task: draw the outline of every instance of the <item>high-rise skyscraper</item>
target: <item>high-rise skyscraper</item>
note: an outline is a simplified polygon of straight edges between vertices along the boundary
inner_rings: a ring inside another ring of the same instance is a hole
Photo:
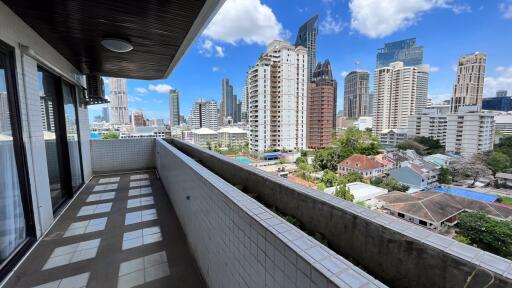
[[[246,82],[246,84],[243,88],[243,96],[241,110],[241,121],[245,123],[248,123],[248,117],[249,105],[249,101],[248,96],[249,98],[248,88],[249,88],[247,84]]]
[[[222,80],[222,98],[220,110],[221,120],[223,121],[227,119],[229,117],[234,118],[234,107],[236,103],[236,97],[233,92],[233,87],[229,82],[229,78],[228,80],[227,78]]]
[[[205,127],[214,130],[218,130],[218,125],[217,102],[214,100],[209,100],[199,99],[193,103],[192,109],[190,117],[190,124],[193,129],[197,129]]]
[[[295,47],[284,41],[275,40],[270,43],[266,52],[260,57],[255,66],[251,67],[247,75],[249,102],[250,148],[253,153],[262,153],[267,150],[273,149],[284,150],[302,149],[306,148],[306,129],[307,78],[307,49],[300,47]]]
[[[102,110],[102,120],[108,123],[110,122],[110,111],[109,107],[103,107]]]
[[[301,46],[307,49],[308,60],[307,82],[309,83],[311,81],[316,64],[317,36],[318,30],[317,25],[318,15],[315,15],[300,27],[296,39],[295,46]]]
[[[318,64],[314,70],[312,79],[308,87],[307,116],[307,147],[313,149],[318,149],[328,147],[332,142],[332,135],[336,125],[335,120],[336,107],[335,103],[337,88],[337,82],[333,79],[331,66],[329,60],[325,60],[323,64]]]
[[[388,67],[384,67],[376,69],[374,77],[374,100],[373,123],[373,134],[379,134],[382,130],[389,129],[406,129],[408,125],[408,116],[416,114],[418,92],[423,93],[422,91],[418,91],[418,83],[424,75],[421,73],[428,73],[428,65],[410,66],[406,66],[401,62],[394,62]]]
[[[415,66],[423,64],[423,46],[416,46],[416,38],[412,38],[388,43],[385,43],[384,47],[379,49],[377,54],[376,69],[389,66],[391,63],[399,61],[403,63],[404,66]]]
[[[486,53],[475,52],[475,53],[460,57],[458,62],[456,78],[451,99],[451,112],[454,113],[458,111],[461,106],[472,106],[476,105],[481,106],[482,104],[484,82],[486,61]]]
[[[126,79],[118,78],[110,78],[109,84],[110,92],[110,105],[112,120],[111,124],[121,125],[125,125],[130,123],[129,118],[128,108],[127,87],[127,83]]]
[[[3,91],[0,91],[0,133],[5,132],[11,132],[10,119],[9,107],[8,103],[7,92]]]
[[[352,71],[345,77],[344,88],[344,112],[346,117],[351,118],[358,118],[362,116],[368,116],[370,103],[369,104],[370,86],[370,73],[367,71]]]
[[[169,106],[170,115],[170,119],[169,123],[171,127],[180,125],[180,119],[179,98],[179,91],[176,89],[171,89],[169,92],[169,102],[170,108]]]

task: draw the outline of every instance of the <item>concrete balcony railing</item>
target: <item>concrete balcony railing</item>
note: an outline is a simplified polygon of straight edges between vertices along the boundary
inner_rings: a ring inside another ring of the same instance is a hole
[[[429,231],[394,217],[375,212],[319,191],[313,190],[193,145],[177,140],[134,139],[130,140],[91,140],[93,172],[98,173],[113,171],[156,168],[186,235],[187,241],[207,284],[212,287],[373,287],[510,287],[512,283],[512,262]],[[302,231],[274,212],[294,218],[301,222]],[[307,235],[321,235],[327,246]]]

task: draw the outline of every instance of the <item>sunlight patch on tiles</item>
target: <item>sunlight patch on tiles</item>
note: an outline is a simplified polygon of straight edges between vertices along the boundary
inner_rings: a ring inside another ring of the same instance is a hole
[[[150,181],[148,180],[144,180],[140,181],[136,181],[130,182],[130,187],[134,187],[150,185]]]
[[[103,184],[103,183],[107,183],[118,182],[120,179],[120,177],[113,177],[109,178],[106,178],[100,179],[98,183]]]
[[[86,206],[83,206],[78,213],[77,216],[83,216],[88,215],[101,213],[108,212],[111,210],[112,203],[101,203],[103,204],[98,204]]]
[[[159,226],[152,226],[154,227],[145,228],[129,232],[124,233],[123,236],[122,250],[124,250],[136,247],[155,242],[161,241],[162,239],[161,231]]]
[[[105,227],[107,220],[107,217],[106,217],[96,219],[77,222],[71,224],[66,231],[63,237],[67,237],[77,235],[103,230],[105,229]]]
[[[151,187],[143,187],[139,188],[129,189],[129,191],[128,196],[132,196],[141,195],[152,193],[152,191]]]
[[[99,193],[90,195],[87,199],[86,202],[91,202],[95,201],[108,200],[113,199],[115,196],[115,192],[106,192],[104,193]]]
[[[121,263],[118,275],[118,287],[132,287],[165,277],[170,274],[169,268],[165,251],[162,251],[157,253],[135,259]]]
[[[118,188],[118,184],[116,182],[115,184],[110,184],[98,185],[93,189],[93,193],[94,192],[109,190],[114,190]]]
[[[154,204],[154,200],[153,196],[147,196],[149,197],[145,197],[133,199],[129,199],[127,203],[127,208],[130,208],[142,206]]]
[[[44,270],[80,261],[90,259],[96,257],[97,252],[101,239],[93,239],[95,240],[86,241],[64,246],[59,247],[54,250],[44,265],[42,270]]]
[[[141,174],[139,175],[134,175],[130,176],[130,180],[136,180],[145,179],[149,178],[149,175],[147,174]]]
[[[81,274],[80,274],[58,280],[33,287],[34,288],[84,288],[88,285],[87,284],[90,274],[89,272]]]
[[[152,220],[157,219],[157,216],[156,209],[149,209],[147,210],[139,211],[128,213],[126,214],[125,219],[125,225],[128,225]]]

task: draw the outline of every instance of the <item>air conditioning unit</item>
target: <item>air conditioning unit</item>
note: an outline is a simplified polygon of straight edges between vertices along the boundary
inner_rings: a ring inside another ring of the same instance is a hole
[[[104,83],[102,77],[98,74],[90,74],[86,76],[87,92],[85,99],[86,105],[90,105],[99,104],[110,103],[106,98],[105,100]]]

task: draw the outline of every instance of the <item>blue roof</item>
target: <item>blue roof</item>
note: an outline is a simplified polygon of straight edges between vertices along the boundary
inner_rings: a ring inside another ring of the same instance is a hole
[[[282,155],[279,153],[266,153],[265,152],[264,157],[279,157]]]
[[[453,195],[467,198],[480,201],[485,202],[491,203],[496,201],[499,197],[495,195],[491,195],[466,189],[453,187],[441,187],[433,189],[434,192],[438,192],[451,194]]]

